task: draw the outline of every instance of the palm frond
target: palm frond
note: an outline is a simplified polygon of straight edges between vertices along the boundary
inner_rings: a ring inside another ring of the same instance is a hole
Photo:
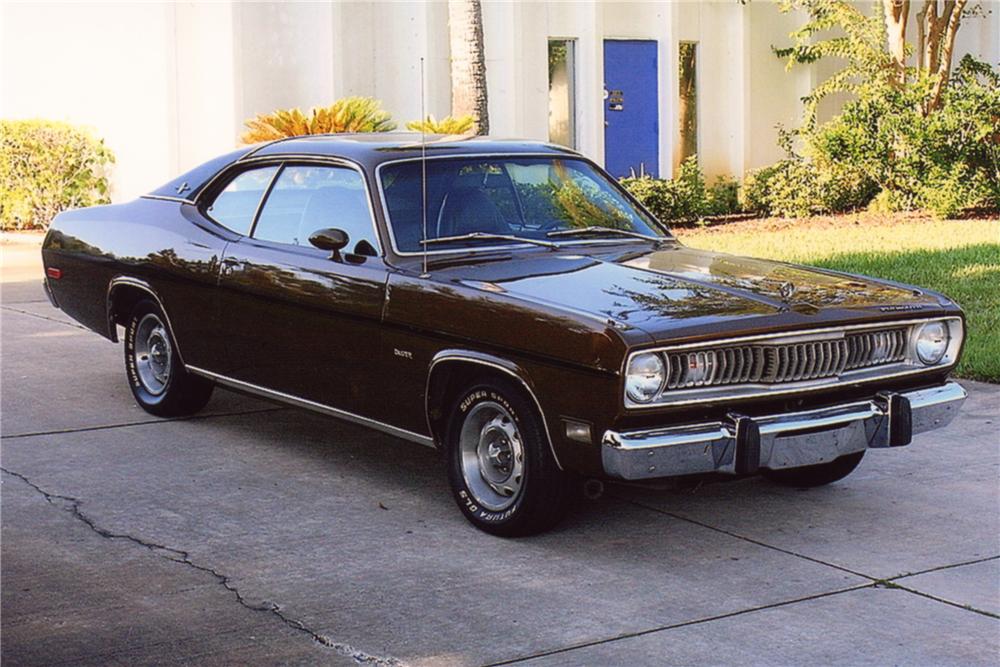
[[[395,129],[396,125],[392,120],[390,114],[382,109],[379,101],[372,98],[360,97],[349,97],[338,100],[329,106],[313,108],[307,115],[299,108],[282,109],[266,114],[260,114],[244,123],[246,130],[239,139],[242,143],[249,144],[289,137],[319,134],[364,132],[386,132]]]
[[[433,115],[429,115],[423,120],[417,120],[411,121],[406,124],[407,129],[414,131],[420,131],[432,134],[458,135],[469,134],[473,134],[475,127],[475,120],[472,115],[468,115],[457,117],[448,116],[438,121]]]

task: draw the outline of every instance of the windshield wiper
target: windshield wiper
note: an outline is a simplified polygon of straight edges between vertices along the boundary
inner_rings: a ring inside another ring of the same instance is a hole
[[[560,246],[556,243],[542,240],[520,237],[512,235],[490,233],[484,232],[474,232],[465,234],[433,238],[420,241],[421,244],[429,245],[433,244],[466,241],[496,240],[511,241],[521,243],[533,244],[551,249],[556,249]]]
[[[547,237],[565,237],[581,235],[602,234],[613,234],[652,241],[658,244],[668,240],[666,237],[655,236],[632,231],[602,226],[588,226],[586,227],[554,231],[546,234]]]

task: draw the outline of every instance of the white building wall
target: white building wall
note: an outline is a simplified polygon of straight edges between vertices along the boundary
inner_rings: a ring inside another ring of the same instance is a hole
[[[183,170],[235,146],[245,119],[280,108],[326,104],[348,95],[376,96],[401,126],[421,115],[420,58],[425,57],[426,111],[442,118],[450,113],[450,77],[447,2],[352,0],[338,3],[289,3],[11,4],[0,4],[0,116],[8,118],[48,117],[94,127],[119,157],[113,173],[113,197],[119,201],[145,192]],[[734,0],[654,2],[483,2],[491,134],[546,140],[548,135],[547,41],[551,38],[575,40],[577,149],[599,162],[604,162],[603,44],[605,39],[650,39],[659,42],[660,175],[671,175],[677,146],[677,42],[698,41],[699,159],[707,175],[736,175],[779,159],[776,125],[795,127],[801,115],[800,97],[837,67],[832,61],[786,71],[771,46],[789,43],[788,34],[803,23],[803,15],[781,15],[771,2],[738,3]],[[1000,60],[1000,5],[985,2],[991,13],[967,19],[961,33],[955,61],[968,51],[995,64]],[[829,117],[838,101],[832,99],[820,112]]]
[[[117,156],[112,195],[117,199],[130,197],[152,188],[174,175],[177,153],[175,134],[177,126],[175,91],[173,8],[166,4],[107,5],[77,4],[55,5],[3,4],[0,40],[0,118],[47,118],[92,127]]]
[[[196,2],[174,4],[172,22],[175,37],[170,43],[176,83],[174,101],[172,138],[175,149],[169,177],[233,148],[244,116],[239,105],[241,76],[237,63],[237,33],[231,28],[234,24],[234,6],[226,3],[215,4]],[[146,192],[149,188],[139,188],[136,193]],[[141,140],[135,143],[141,147]]]
[[[235,37],[234,43],[239,83],[237,108],[244,119],[279,108],[300,107],[307,109],[314,106],[329,104],[334,97],[333,83],[334,45],[339,36],[334,34],[334,22],[331,5],[319,3],[245,3],[231,7],[234,21],[228,32]]]

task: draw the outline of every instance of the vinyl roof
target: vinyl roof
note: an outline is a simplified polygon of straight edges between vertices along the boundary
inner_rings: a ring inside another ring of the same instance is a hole
[[[318,155],[345,158],[368,164],[421,155],[422,134],[413,132],[313,135],[284,139],[263,145],[251,151],[250,156],[287,155]],[[536,141],[473,136],[437,135],[423,135],[427,157],[435,156],[486,153],[534,153],[576,155],[574,151],[563,147]]]
[[[292,137],[246,147],[214,158],[175,178],[151,192],[152,196],[188,200],[193,199],[216,173],[237,161],[255,157],[312,156],[343,158],[360,164],[370,170],[387,161],[421,156],[421,140],[425,141],[427,158],[446,156],[490,153],[509,154],[543,154],[577,156],[576,152],[564,147],[542,142],[491,137],[419,134],[412,132],[389,132],[383,133],[336,134]]]

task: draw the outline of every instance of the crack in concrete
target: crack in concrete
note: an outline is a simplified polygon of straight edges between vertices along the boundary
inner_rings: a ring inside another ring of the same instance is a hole
[[[753,544],[861,577],[872,581],[871,585],[877,588],[895,588],[919,595],[929,599],[969,611],[995,618],[1000,618],[999,616],[991,612],[949,601],[896,583],[900,579],[919,575],[998,559],[1000,556],[993,556],[952,564],[940,566],[916,572],[900,574],[885,578],[880,578],[859,572],[790,550],[765,543],[712,525],[639,502],[616,497],[620,501],[724,534]]]
[[[123,423],[50,430],[0,436],[4,440],[53,435],[57,435],[106,430],[136,426],[175,422],[194,421],[204,420],[222,417],[251,415],[286,410],[290,407],[277,405],[269,407],[246,410],[240,410],[218,413],[201,414],[184,417],[166,418],[157,418]]]
[[[838,565],[764,542],[678,514],[636,501],[613,496],[616,500],[682,521],[688,522],[746,542],[805,560],[866,579],[870,579],[876,587],[882,586],[889,588],[888,584],[904,578],[935,572],[965,565],[973,565],[1000,558],[1000,556],[990,556],[948,565],[941,565],[916,572],[909,572],[883,578],[876,577]],[[898,588],[963,609],[996,618],[996,614],[945,600],[893,583],[893,587]]]
[[[901,590],[913,594],[944,604],[992,618],[996,619],[1000,619],[1000,615],[984,610],[979,609],[970,605],[965,605],[942,598],[933,595],[922,591],[904,586],[896,582],[895,577],[890,579],[876,580],[873,586],[879,588]],[[946,567],[939,569],[949,569]]]
[[[670,624],[633,632],[623,633],[615,636],[581,643],[528,655],[487,664],[482,667],[498,667],[549,656],[616,642],[621,640],[635,638],[675,629],[726,619],[759,611],[783,607],[794,604],[833,596],[874,587],[874,584],[862,584],[855,586],[816,594],[800,598],[773,603],[697,619]]]
[[[887,578],[886,581],[893,581],[904,578],[911,577],[969,565],[972,565],[1000,559],[1000,555],[995,555],[962,562],[938,566],[919,571],[906,573]]]
[[[759,546],[838,570],[876,582],[877,578],[853,570],[787,549],[779,547],[748,537],[678,514],[636,501],[615,497],[616,500],[683,521]]]
[[[41,495],[49,504],[68,512],[102,538],[123,540],[139,545],[166,559],[189,567],[212,576],[223,588],[232,593],[238,604],[251,611],[270,614],[286,626],[304,634],[317,643],[361,664],[377,667],[400,667],[404,664],[396,658],[369,654],[343,642],[339,642],[311,628],[301,621],[286,615],[276,603],[268,602],[258,605],[250,603],[232,582],[230,577],[211,568],[194,562],[187,551],[149,541],[127,534],[113,532],[100,526],[80,509],[81,501],[76,498],[46,491],[22,474],[0,466],[0,471],[20,480]]]

